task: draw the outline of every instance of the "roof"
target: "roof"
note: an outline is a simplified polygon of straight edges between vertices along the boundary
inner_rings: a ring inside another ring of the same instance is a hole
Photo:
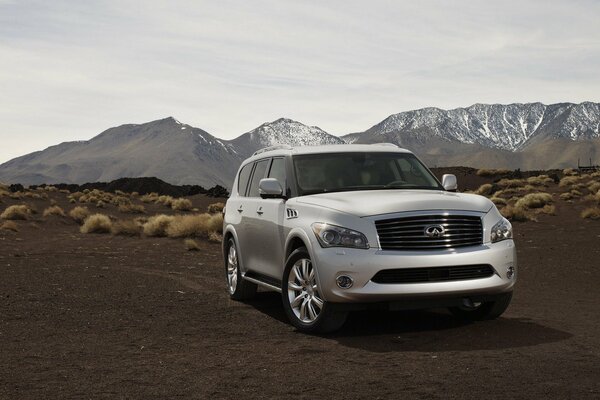
[[[330,153],[365,152],[386,152],[411,153],[409,150],[401,148],[393,144],[387,143],[379,143],[375,144],[336,144],[328,145],[306,146],[293,147],[286,145],[278,145],[269,147],[256,151],[247,161],[269,157],[287,155],[300,155],[307,154]]]

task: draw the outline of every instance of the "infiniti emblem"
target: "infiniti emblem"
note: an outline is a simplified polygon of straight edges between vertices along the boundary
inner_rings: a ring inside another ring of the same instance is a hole
[[[432,225],[425,227],[424,232],[425,236],[432,238],[438,238],[444,236],[445,230],[445,228],[441,225]]]

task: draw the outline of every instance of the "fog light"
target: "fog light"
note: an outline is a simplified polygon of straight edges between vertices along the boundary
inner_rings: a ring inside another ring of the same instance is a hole
[[[508,279],[513,279],[513,278],[515,274],[515,270],[513,266],[511,266],[507,268],[507,270],[506,275]]]
[[[341,275],[336,278],[336,285],[342,289],[348,289],[352,287],[353,285],[353,279],[349,276],[345,275]]]

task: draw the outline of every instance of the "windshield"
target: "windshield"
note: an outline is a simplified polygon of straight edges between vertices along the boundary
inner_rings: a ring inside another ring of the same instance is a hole
[[[370,153],[357,153],[334,153],[299,155],[293,157],[293,160],[299,195],[305,195],[330,192],[366,190],[407,189],[422,189],[443,190],[438,181],[414,155],[409,153],[382,153],[378,152]]]

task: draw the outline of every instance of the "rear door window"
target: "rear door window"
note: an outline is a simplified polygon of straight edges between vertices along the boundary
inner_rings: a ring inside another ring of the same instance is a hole
[[[245,196],[250,176],[252,169],[253,163],[249,163],[242,168],[239,174],[238,181],[238,192],[240,196]]]
[[[265,177],[267,168],[269,164],[270,159],[266,159],[256,162],[256,166],[253,173],[248,196],[251,197],[259,197],[259,181]]]

